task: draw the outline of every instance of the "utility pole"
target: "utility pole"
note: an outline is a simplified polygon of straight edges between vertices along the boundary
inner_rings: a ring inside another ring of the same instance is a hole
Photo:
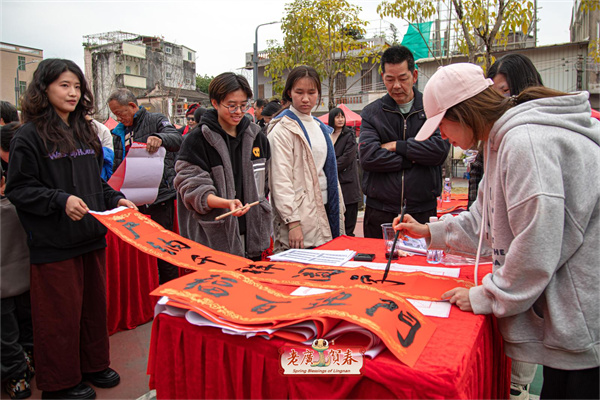
[[[273,24],[280,23],[280,21],[274,21],[272,22],[260,24],[256,27],[255,32],[255,39],[253,51],[253,93],[254,99],[258,99],[258,47],[257,49],[258,43],[258,31],[259,27]]]

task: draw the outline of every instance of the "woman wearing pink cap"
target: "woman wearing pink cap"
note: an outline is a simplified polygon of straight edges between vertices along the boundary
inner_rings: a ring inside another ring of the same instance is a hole
[[[430,249],[442,249],[448,253],[476,256],[485,251],[493,253],[494,271],[484,277],[480,285],[468,289],[455,288],[442,296],[464,311],[496,315],[504,339],[506,354],[515,360],[544,365],[544,381],[541,398],[599,398],[600,332],[600,275],[599,271],[600,245],[600,122],[590,118],[589,94],[585,92],[567,94],[543,87],[528,88],[517,96],[504,97],[491,87],[493,81],[485,78],[480,67],[472,64],[453,64],[439,69],[426,84],[423,97],[427,121],[415,139],[425,141],[439,125],[442,137],[466,150],[483,141],[485,174],[479,188],[478,198],[469,211],[441,222],[421,225],[407,214],[402,223],[396,217],[395,228],[411,236],[427,238]]]

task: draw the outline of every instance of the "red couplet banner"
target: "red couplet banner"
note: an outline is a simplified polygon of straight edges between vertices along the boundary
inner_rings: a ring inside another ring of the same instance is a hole
[[[330,318],[349,321],[374,332],[400,360],[408,365],[413,366],[435,329],[435,324],[418,312],[405,298],[439,301],[442,293],[454,287],[471,287],[471,283],[463,280],[420,273],[391,272],[385,282],[381,281],[382,272],[361,268],[348,269],[337,267],[276,262],[254,262],[248,259],[214,250],[169,231],[137,211],[125,208],[120,208],[102,213],[91,213],[102,223],[122,239],[142,251],[184,268],[192,269],[197,271],[158,287],[152,294],[168,296],[178,306],[195,310],[206,318],[243,330],[244,328],[272,330],[304,320]],[[260,282],[334,289],[331,293],[303,297],[286,295]]]

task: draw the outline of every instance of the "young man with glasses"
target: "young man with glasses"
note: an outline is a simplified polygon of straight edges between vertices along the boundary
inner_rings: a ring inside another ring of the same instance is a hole
[[[223,73],[214,78],[209,85],[209,95],[213,109],[207,111],[203,116],[198,129],[192,130],[185,138],[175,165],[176,175],[174,182],[178,195],[178,218],[180,232],[183,236],[214,249],[253,259],[260,259],[261,253],[269,247],[272,218],[271,206],[266,198],[268,193],[267,166],[270,155],[269,142],[259,127],[244,116],[250,107],[249,99],[253,96],[247,80],[243,76],[232,73]],[[233,214],[218,221],[214,219],[227,212],[237,210]],[[251,208],[247,204],[259,202]]]

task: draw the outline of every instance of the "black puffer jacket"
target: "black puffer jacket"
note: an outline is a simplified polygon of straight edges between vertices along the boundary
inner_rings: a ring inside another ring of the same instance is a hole
[[[168,120],[164,115],[157,113],[150,113],[141,106],[135,117],[132,128],[134,132],[134,141],[144,143],[146,143],[149,136],[158,136],[162,141],[162,145],[167,150],[161,183],[159,187],[159,191],[155,203],[159,203],[176,197],[176,192],[173,185],[173,180],[175,176],[174,164],[176,156],[183,140],[182,136]],[[124,157],[124,150],[123,142],[120,136],[113,134],[114,154],[113,173],[118,168]]]
[[[441,193],[442,186],[441,169],[450,149],[450,144],[442,139],[438,129],[428,140],[418,142],[414,138],[426,120],[421,93],[414,89],[414,103],[407,117],[403,116],[394,100],[388,94],[366,106],[361,114],[362,120],[359,148],[360,163],[364,171],[362,183],[362,188],[367,197],[366,206],[386,212],[400,213],[404,199],[407,199],[407,213],[418,213],[436,209],[436,199]],[[382,143],[396,141],[396,151],[392,152],[381,148]]]
[[[356,136],[353,130],[348,127],[344,127],[334,146],[336,156],[338,172],[338,178],[342,191],[345,204],[351,204],[359,202],[361,197],[361,193],[359,183],[357,155],[357,147]]]

